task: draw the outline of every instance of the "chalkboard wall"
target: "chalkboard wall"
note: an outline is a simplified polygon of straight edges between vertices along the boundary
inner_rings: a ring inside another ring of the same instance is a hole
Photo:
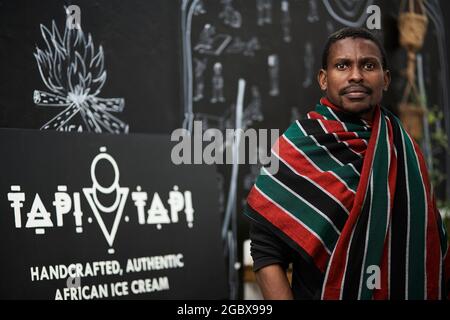
[[[97,97],[104,99],[121,99],[121,111],[109,112],[129,127],[127,132],[170,133],[176,128],[187,124],[185,120],[192,114],[197,118],[207,120],[210,126],[221,127],[231,115],[236,98],[238,78],[246,79],[245,106],[253,106],[246,114],[247,126],[263,125],[267,127],[285,129],[293,118],[304,115],[317,101],[320,95],[315,79],[320,63],[322,48],[328,34],[346,25],[365,25],[366,7],[372,3],[381,6],[382,30],[373,30],[385,43],[394,77],[393,85],[385,100],[386,105],[395,107],[404,85],[399,72],[405,66],[405,56],[397,41],[396,20],[400,1],[269,0],[233,1],[210,0],[148,1],[100,1],[10,0],[0,2],[0,110],[0,127],[39,129],[65,108],[36,103],[34,92],[55,93],[48,90],[41,75],[37,57],[38,49],[46,51],[45,34],[50,39],[54,29],[62,38],[65,32],[66,16],[65,8],[73,4],[80,6],[82,33],[86,41],[91,35],[93,52],[97,54],[101,45],[106,78]],[[442,88],[448,87],[437,77],[447,71],[439,56],[439,42],[446,39],[443,14],[447,1],[428,1],[430,20],[423,56],[425,83],[430,104],[448,105],[442,96]],[[213,87],[214,69],[223,79],[223,98],[213,102]],[[74,117],[60,130],[89,130],[79,115]],[[67,70],[62,70],[60,77],[68,79]],[[66,99],[70,90],[65,86]],[[79,43],[78,52],[84,52]],[[109,132],[104,127],[100,132]]]
[[[373,4],[381,8],[381,29],[372,31],[383,41],[388,54],[393,80],[383,104],[395,111],[405,84],[402,74],[406,64],[405,52],[399,45],[396,25],[400,1],[360,0],[153,0],[149,1],[95,0],[64,1],[0,0],[0,127],[11,128],[129,134],[138,133],[170,133],[177,128],[193,129],[193,120],[201,120],[203,128],[234,129],[239,78],[245,80],[242,128],[269,128],[283,130],[294,120],[302,117],[314,107],[321,95],[316,82],[316,73],[320,67],[323,44],[329,34],[344,26],[366,26],[366,8]],[[421,52],[423,63],[423,78],[429,107],[436,106],[445,116],[437,125],[444,128],[450,127],[448,87],[448,21],[442,14],[450,10],[449,1],[427,0],[429,24],[424,48]],[[238,179],[230,179],[233,167],[225,165],[218,167],[217,176],[221,217],[227,210],[230,185],[237,187],[237,198],[232,211],[238,218],[239,230],[238,261],[242,240],[247,237],[247,224],[240,213],[247,193],[258,173],[258,165],[239,166]],[[65,8],[76,4],[81,10],[81,30],[67,30]],[[450,163],[445,158],[443,148],[436,147],[432,156],[440,160],[435,164],[444,174],[449,171]],[[444,200],[450,191],[449,182],[441,181],[438,190],[438,196]]]

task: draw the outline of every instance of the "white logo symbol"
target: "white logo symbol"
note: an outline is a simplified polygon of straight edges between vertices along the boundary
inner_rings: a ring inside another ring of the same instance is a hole
[[[106,153],[106,148],[101,146],[100,152],[93,160],[91,164],[91,178],[93,183],[91,188],[83,188],[83,191],[87,200],[102,231],[110,247],[107,253],[114,254],[113,244],[122,216],[126,200],[130,189],[126,187],[120,187],[119,182],[120,173],[116,162],[112,156]],[[106,187],[99,183],[96,174],[96,166],[100,160],[108,161],[112,165],[114,172],[114,181],[110,186]],[[104,206],[99,199],[99,194],[106,195],[115,195],[115,199],[112,205],[108,206]],[[115,214],[115,215],[112,227],[109,231],[100,213],[109,214]]]

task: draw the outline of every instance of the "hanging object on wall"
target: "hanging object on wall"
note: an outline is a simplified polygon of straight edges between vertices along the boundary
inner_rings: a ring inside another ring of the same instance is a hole
[[[399,16],[398,25],[401,46],[407,51],[407,67],[405,71],[406,79],[406,84],[400,104],[398,109],[401,120],[410,134],[417,140],[422,139],[423,127],[423,120],[426,110],[422,99],[416,85],[416,54],[422,48],[427,29],[428,21],[424,5],[422,0],[402,0]]]

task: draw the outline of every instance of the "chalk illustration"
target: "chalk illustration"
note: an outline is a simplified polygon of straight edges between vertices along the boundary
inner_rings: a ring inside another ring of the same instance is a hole
[[[276,96],[279,95],[279,60],[278,55],[274,54],[268,56],[268,65],[270,81],[270,90],[269,94],[272,96]]]
[[[296,121],[301,119],[301,115],[299,110],[298,107],[293,107],[292,106],[291,111],[290,123],[292,123]]]
[[[241,54],[241,53],[245,56],[254,56],[256,51],[260,49],[260,45],[259,41],[257,37],[252,37],[248,42],[241,40],[240,36],[236,36],[233,40],[233,41],[228,47],[226,51],[226,53],[237,54]]]
[[[261,165],[259,164],[251,164],[253,165],[249,165],[250,169],[250,173],[246,174],[243,180],[244,191],[245,190],[250,190],[255,182],[260,172]],[[246,203],[246,199],[243,199],[243,204],[245,205]]]
[[[367,20],[367,15],[366,8],[373,4],[373,0],[332,0],[334,1],[327,0],[323,0],[323,3],[330,16],[338,22],[346,26],[353,27],[360,27]]]
[[[224,85],[224,79],[222,73],[222,65],[220,62],[216,62],[213,67],[212,88],[212,94],[211,103],[222,102],[226,101],[225,100],[223,93]]]
[[[215,27],[210,24],[205,24],[199,36],[199,39],[198,43],[194,49],[194,50],[198,50],[201,48],[199,47],[204,47],[206,49],[211,49],[213,42],[213,37],[215,34]]]
[[[249,128],[254,122],[261,122],[264,118],[262,112],[262,105],[260,92],[257,86],[252,86],[251,91],[251,96],[252,94],[251,100],[247,107],[245,109],[243,115],[243,129]]]
[[[201,0],[199,0],[196,5],[195,5],[193,14],[196,16],[198,15],[205,14],[206,12],[203,1]]]
[[[203,97],[205,83],[204,85],[204,72],[206,68],[207,64],[207,59],[205,58],[202,59],[194,58],[195,68],[195,92],[194,101],[198,101],[202,99]]]
[[[290,27],[291,21],[289,9],[289,2],[286,0],[282,0],[281,5],[281,23],[283,31],[283,40],[288,43],[291,41],[291,34]]]
[[[334,25],[331,21],[327,21],[326,23],[326,27],[328,34],[332,34],[336,29]]]
[[[302,84],[303,87],[306,88],[310,86],[312,84],[314,72],[314,62],[315,62],[312,45],[309,41],[305,45],[305,47],[303,59],[305,70],[305,78]]]
[[[226,199],[225,192],[225,183],[223,175],[221,173],[217,172],[216,177],[217,178],[219,197],[218,196],[219,208],[219,212],[223,212],[225,209],[225,197]]]
[[[233,28],[240,28],[242,23],[242,17],[240,13],[236,10],[233,8],[232,3],[233,0],[222,0],[221,2],[223,5],[223,11],[219,14],[219,18],[223,20],[225,25],[227,25]]]
[[[342,13],[346,16],[351,18],[356,16],[359,11],[361,10],[361,6],[364,5],[364,1],[356,0],[342,0],[340,1],[334,1],[336,5]]]
[[[317,8],[317,4],[316,0],[309,0],[308,6],[309,4],[309,9],[307,17],[307,21],[311,23],[319,21],[318,11]]]
[[[257,16],[257,24],[258,26],[262,26],[265,24],[271,24],[272,22],[272,0],[256,0]]]
[[[111,112],[123,112],[125,102],[123,98],[102,98],[98,96],[106,81],[107,73],[104,67],[104,54],[102,46],[95,50],[91,34],[85,35],[81,29],[68,29],[66,26],[62,37],[55,23],[53,20],[51,30],[45,26],[41,24],[41,34],[47,47],[43,49],[37,47],[34,54],[42,80],[50,92],[35,90],[33,95],[34,103],[39,106],[65,108],[53,118],[42,126],[40,130],[62,130],[73,123],[85,130],[98,133],[102,132],[117,133],[128,133],[129,126],[121,120],[111,114]],[[76,115],[82,116],[78,120]]]
[[[231,40],[231,36],[224,34],[216,34],[215,27],[210,24],[205,24],[201,32],[200,33],[198,42],[194,48],[194,50],[202,54],[216,55],[217,56],[221,54],[223,50],[224,50]]]

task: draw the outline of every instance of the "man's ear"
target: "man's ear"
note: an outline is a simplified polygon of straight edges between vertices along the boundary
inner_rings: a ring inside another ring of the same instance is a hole
[[[386,91],[388,90],[391,80],[391,78],[390,71],[386,69],[384,72],[383,79],[384,77],[384,85],[383,90]]]
[[[328,90],[327,89],[327,71],[321,68],[317,75],[317,80],[321,90],[324,91]]]

